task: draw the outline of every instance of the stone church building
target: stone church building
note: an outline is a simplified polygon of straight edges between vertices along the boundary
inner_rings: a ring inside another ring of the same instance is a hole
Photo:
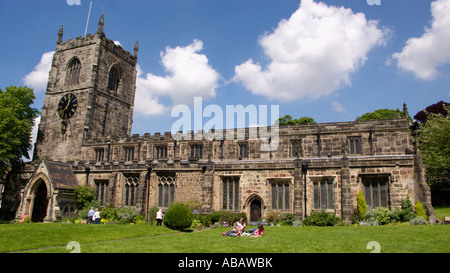
[[[280,126],[277,149],[265,151],[260,147],[267,139],[253,138],[245,127],[245,137],[240,139],[194,137],[176,138],[169,133],[131,135],[138,49],[137,41],[132,54],[104,36],[102,14],[96,34],[63,41],[63,26],[59,30],[35,147],[33,162],[26,164],[18,179],[23,182],[16,219],[29,215],[32,221],[56,221],[77,211],[74,189],[77,185],[88,185],[95,188],[98,199],[104,205],[131,206],[144,216],[152,206],[167,208],[170,203],[197,200],[202,202],[202,213],[223,210],[246,213],[248,221],[259,221],[272,211],[294,214],[297,219],[302,219],[316,209],[332,212],[347,221],[351,221],[359,190],[363,192],[369,208],[386,207],[393,209],[400,207],[401,200],[409,196],[414,205],[420,199],[430,219],[434,217],[429,188],[426,183],[420,153],[413,148],[407,119],[384,120]],[[225,130],[214,133],[226,134]],[[187,132],[192,136],[199,133]]]

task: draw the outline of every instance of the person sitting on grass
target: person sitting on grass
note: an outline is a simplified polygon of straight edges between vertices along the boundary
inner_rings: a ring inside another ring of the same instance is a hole
[[[227,232],[222,233],[223,236],[238,237],[242,236],[241,235],[241,230],[240,230],[238,225],[239,224],[235,223],[234,222],[233,229]]]
[[[237,225],[239,229],[241,234],[243,234],[245,232],[246,224],[244,221],[244,218],[240,218],[240,219],[237,223]]]
[[[249,236],[252,237],[261,237],[264,233],[264,229],[262,224],[259,224],[257,229]]]

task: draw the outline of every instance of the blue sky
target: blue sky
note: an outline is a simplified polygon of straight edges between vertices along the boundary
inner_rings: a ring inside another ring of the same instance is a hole
[[[405,101],[411,115],[440,100],[449,101],[450,91],[450,0],[380,0],[380,5],[369,5],[370,0],[221,0],[93,0],[88,33],[95,33],[100,15],[105,14],[105,33],[109,39],[120,42],[123,48],[132,52],[135,42],[139,41],[137,90],[132,133],[140,134],[171,131],[171,126],[179,118],[170,116],[173,105],[192,105],[195,97],[201,97],[203,106],[218,105],[225,113],[226,105],[278,105],[280,117],[288,114],[295,118],[310,116],[320,123],[327,122],[352,121],[362,114],[383,108],[400,109]],[[27,85],[35,90],[35,107],[41,109],[44,100],[46,81],[60,25],[64,25],[64,40],[84,35],[89,8],[90,0],[2,0],[0,4],[0,88]]]

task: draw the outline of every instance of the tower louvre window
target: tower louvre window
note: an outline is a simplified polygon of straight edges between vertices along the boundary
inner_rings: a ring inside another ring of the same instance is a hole
[[[109,75],[108,86],[108,90],[110,90],[114,92],[117,92],[118,90],[120,79],[120,72],[119,68],[115,65],[110,70]]]
[[[81,66],[79,59],[75,58],[73,58],[70,62],[68,66],[67,75],[67,84],[70,85],[74,85],[79,83],[80,74]]]

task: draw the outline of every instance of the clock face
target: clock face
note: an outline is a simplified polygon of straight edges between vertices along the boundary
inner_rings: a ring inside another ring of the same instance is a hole
[[[73,94],[65,94],[61,99],[58,105],[58,114],[61,119],[65,120],[69,119],[75,114],[77,107],[77,97]]]

